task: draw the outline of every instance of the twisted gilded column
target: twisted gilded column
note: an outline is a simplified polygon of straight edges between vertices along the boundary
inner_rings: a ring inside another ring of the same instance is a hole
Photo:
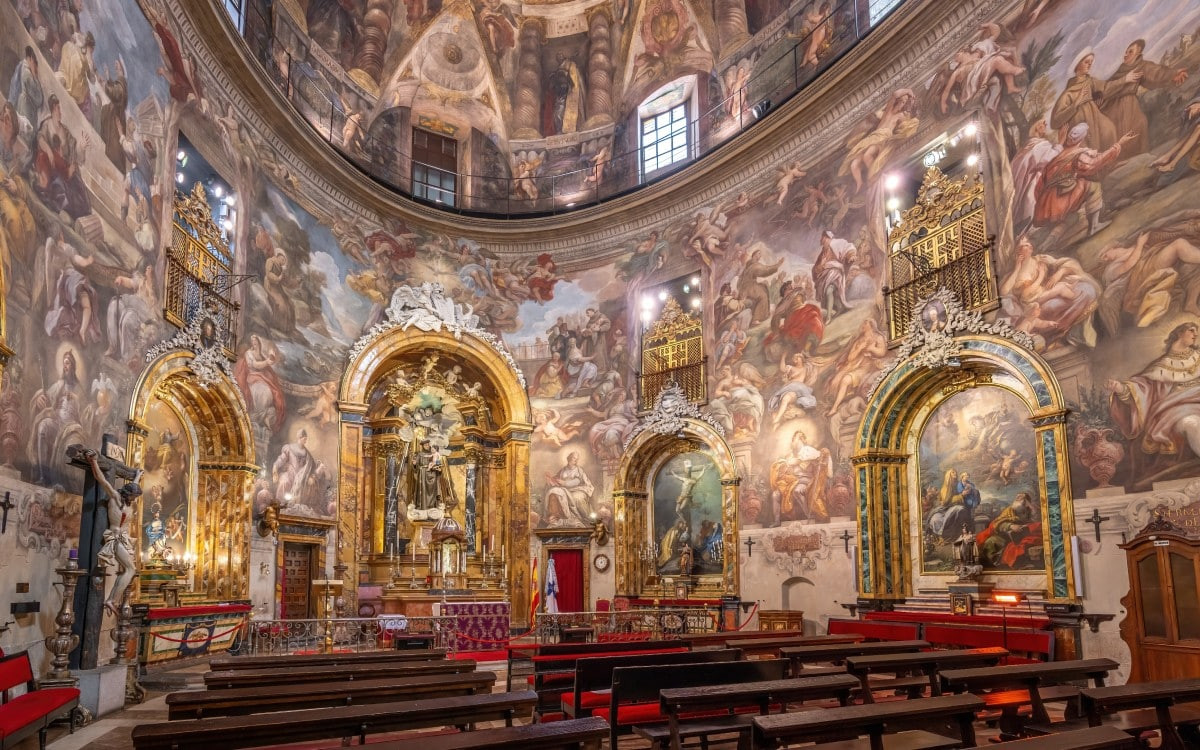
[[[613,74],[612,21],[606,12],[596,11],[590,16],[588,33],[589,39],[589,48],[587,64],[587,102],[586,111],[590,114],[584,127],[592,128],[612,123],[613,102],[612,97]]]
[[[715,0],[715,14],[720,48],[719,57],[723,59],[747,41],[750,37],[748,26],[748,19],[745,7],[745,0]]]
[[[362,37],[354,58],[353,67],[365,71],[376,83],[380,80],[390,32],[395,0],[367,0],[363,19]]]
[[[543,33],[541,25],[536,21],[526,21],[521,28],[519,35],[515,98],[513,109],[514,119],[514,132],[510,135],[514,139],[527,139],[541,137],[540,121],[542,94],[542,75],[541,52]]]

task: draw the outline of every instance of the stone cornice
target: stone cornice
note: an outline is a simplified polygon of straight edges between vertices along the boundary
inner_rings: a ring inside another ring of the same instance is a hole
[[[506,220],[460,216],[436,210],[408,200],[362,173],[319,137],[277,89],[243,43],[216,0],[184,3],[180,0],[166,0],[179,25],[182,39],[221,94],[232,101],[245,127],[271,146],[296,176],[301,188],[321,194],[325,206],[368,221],[399,215],[434,232],[471,237],[503,256],[552,252],[561,270],[580,270],[609,262],[653,228],[742,190],[753,190],[775,180],[774,166],[796,158],[809,165],[833,149],[862,118],[882,105],[896,88],[914,87],[963,41],[961,32],[1014,6],[1018,0],[981,0],[949,2],[942,0],[908,0],[871,35],[765,120],[679,173],[631,194],[558,216]]]

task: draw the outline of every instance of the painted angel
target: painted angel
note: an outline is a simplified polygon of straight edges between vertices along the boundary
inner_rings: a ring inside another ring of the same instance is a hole
[[[514,160],[514,172],[513,189],[514,195],[535,202],[539,197],[539,190],[534,178],[546,157],[544,152],[540,153],[535,151],[525,151],[516,153]]]

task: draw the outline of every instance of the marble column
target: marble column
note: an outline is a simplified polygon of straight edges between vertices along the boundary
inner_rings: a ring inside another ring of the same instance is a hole
[[[612,111],[613,107],[612,92],[614,66],[612,56],[612,22],[606,12],[594,12],[589,20],[589,49],[587,63],[587,104],[586,109],[588,116],[583,128],[588,129],[613,123]]]
[[[513,109],[514,119],[514,131],[510,136],[514,139],[531,139],[541,137],[540,127],[542,95],[542,73],[541,50],[543,33],[539,24],[531,21],[524,24],[521,28],[518,43],[518,53],[515,98]]]
[[[745,5],[745,0],[715,0],[715,16],[717,24],[718,38],[720,48],[719,57],[723,59],[737,49],[749,39],[748,20]]]
[[[362,37],[354,58],[353,67],[364,71],[373,80],[378,82],[381,76],[387,47],[395,0],[368,0],[362,23]]]

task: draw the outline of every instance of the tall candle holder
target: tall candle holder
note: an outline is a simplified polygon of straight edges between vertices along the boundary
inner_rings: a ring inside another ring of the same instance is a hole
[[[78,685],[78,679],[72,675],[69,666],[69,654],[79,645],[80,637],[72,632],[72,627],[76,618],[74,607],[75,592],[80,578],[88,574],[87,570],[80,569],[78,563],[78,550],[72,549],[69,554],[66,566],[54,570],[62,578],[63,593],[62,602],[55,618],[56,629],[55,634],[44,639],[46,647],[54,656],[47,678],[41,681],[43,685]]]

